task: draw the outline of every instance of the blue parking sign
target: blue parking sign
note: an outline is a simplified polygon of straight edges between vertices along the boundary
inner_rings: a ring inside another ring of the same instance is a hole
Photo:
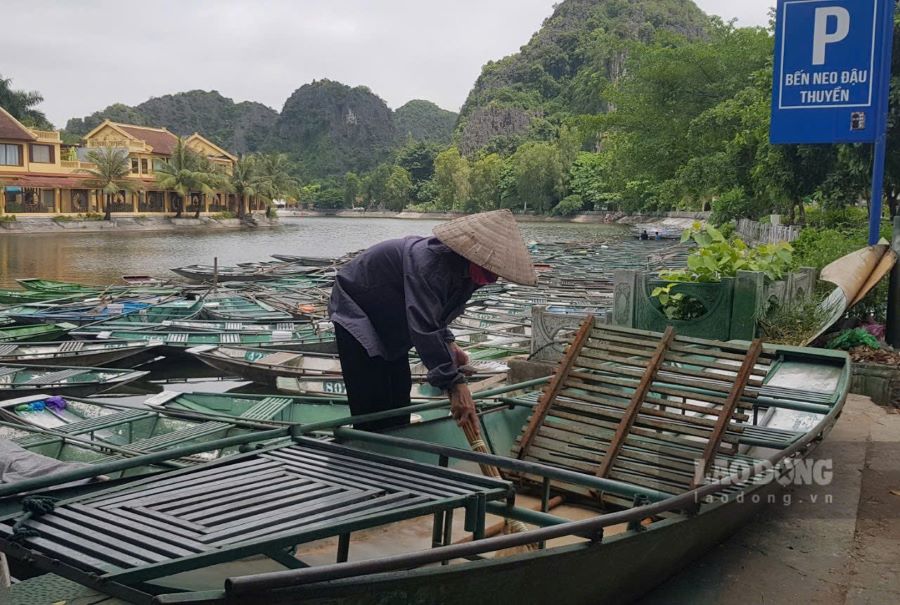
[[[894,0],[778,0],[772,114],[770,139],[773,144],[853,143],[874,142],[882,126],[887,106],[887,87],[882,85],[882,78],[890,78],[890,59],[894,6]]]

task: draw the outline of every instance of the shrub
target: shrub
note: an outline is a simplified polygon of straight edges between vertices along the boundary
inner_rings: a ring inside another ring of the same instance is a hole
[[[712,202],[712,213],[710,217],[710,222],[715,225],[720,225],[724,223],[742,218],[758,218],[763,212],[763,205],[747,196],[745,192],[742,188],[734,188],[720,195],[717,199]]]
[[[878,341],[869,331],[864,328],[857,328],[844,331],[827,343],[827,348],[848,351],[855,348],[863,346],[872,349],[880,349],[880,345]]]
[[[711,225],[703,227],[696,222],[691,229],[685,231],[682,236],[682,243],[693,241],[697,247],[687,256],[687,268],[661,272],[660,277],[670,282],[667,286],[655,288],[651,296],[657,298],[668,319],[687,320],[698,318],[707,312],[704,305],[693,297],[674,291],[678,283],[716,283],[727,277],[733,277],[741,270],[763,272],[769,280],[779,280],[792,268],[792,247],[786,243],[760,245],[752,248],[738,238],[727,239],[723,233]]]
[[[14,222],[18,219],[16,219],[16,215],[12,214],[4,214],[0,215],[0,222]]]
[[[740,270],[764,272],[771,281],[781,279],[793,266],[793,248],[788,243],[765,244],[750,248],[743,240],[737,238],[727,239],[719,230],[710,225],[703,227],[696,222],[692,228],[684,232],[681,239],[682,243],[693,241],[697,246],[688,256],[686,269],[661,272],[662,279],[672,282],[706,283],[717,282],[726,277],[734,277]]]
[[[235,213],[228,211],[224,211],[219,213],[211,215],[210,219],[211,218],[215,220],[233,219],[237,217]]]

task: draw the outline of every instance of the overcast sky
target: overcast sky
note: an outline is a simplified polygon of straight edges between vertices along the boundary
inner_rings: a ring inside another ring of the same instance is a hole
[[[394,109],[412,98],[427,98],[448,109],[458,110],[485,62],[508,55],[525,43],[552,11],[554,0],[217,0],[159,0],[137,2],[118,0],[3,0],[2,13],[3,35],[0,39],[0,76],[13,78],[15,88],[40,91],[46,99],[41,107],[58,128],[71,117],[81,117],[119,101],[133,106],[151,97],[194,89],[215,90],[236,100],[256,100],[279,110],[288,96],[300,85],[323,77],[354,85],[367,85]],[[703,10],[746,25],[765,25],[771,0],[696,0]]]

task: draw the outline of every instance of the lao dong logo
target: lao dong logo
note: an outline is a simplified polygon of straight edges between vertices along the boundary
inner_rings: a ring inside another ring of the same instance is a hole
[[[733,460],[727,465],[717,465],[710,477],[705,477],[703,473],[704,466],[702,460],[695,461],[695,484],[701,485],[710,481],[724,480],[722,486],[764,486],[775,482],[784,487],[793,486],[830,486],[833,480],[833,459],[793,459],[789,458],[781,461],[774,465],[767,460],[752,465],[742,460]]]

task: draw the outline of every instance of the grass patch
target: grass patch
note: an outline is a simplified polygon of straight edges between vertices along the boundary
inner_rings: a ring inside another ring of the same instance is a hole
[[[759,321],[759,326],[763,337],[770,343],[794,346],[802,346],[819,331],[828,318],[828,313],[821,306],[825,296],[813,296],[803,301],[799,301],[786,306],[774,306]]]

